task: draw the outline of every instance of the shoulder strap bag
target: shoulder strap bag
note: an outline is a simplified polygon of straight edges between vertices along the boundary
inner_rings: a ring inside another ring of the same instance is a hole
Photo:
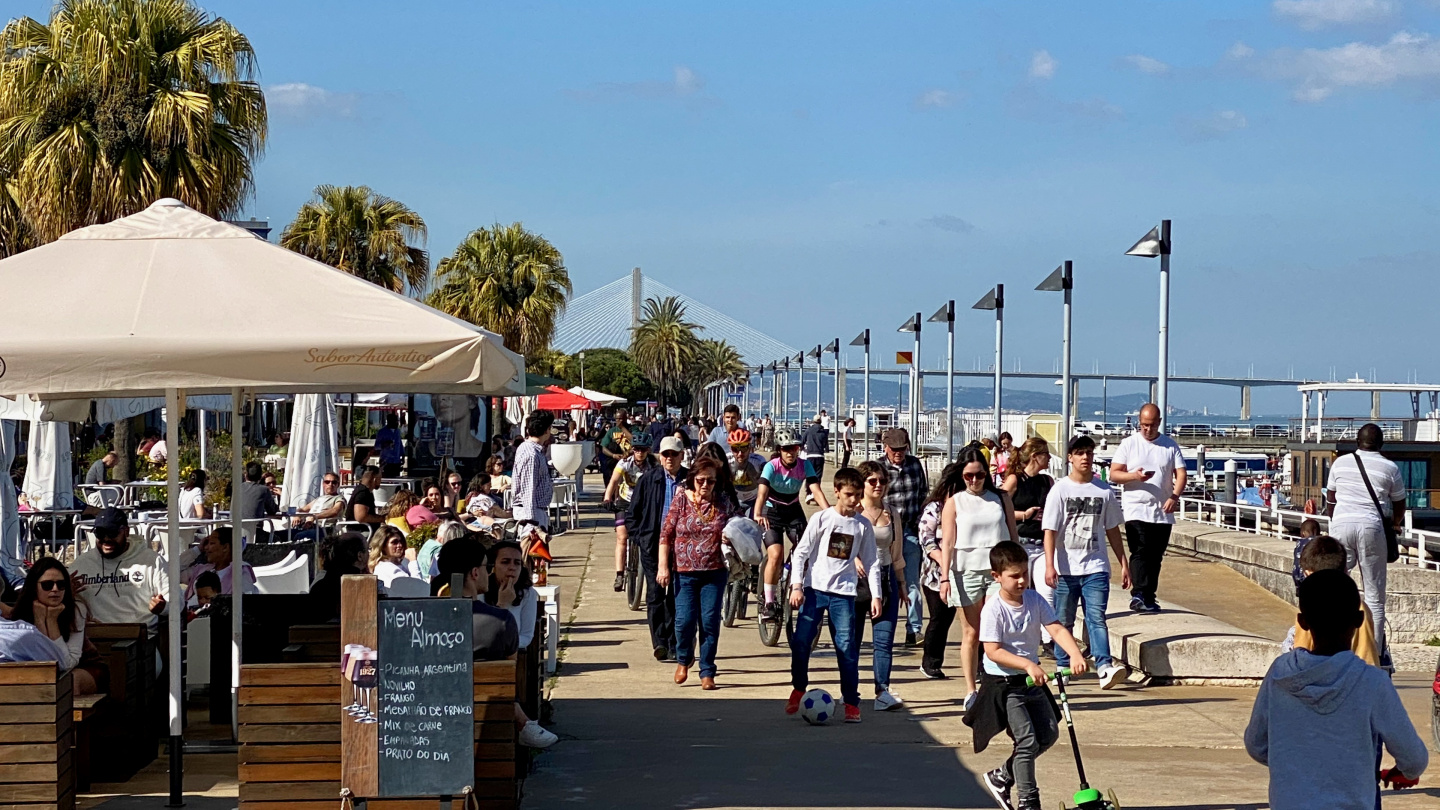
[[[1359,455],[1357,450],[1352,455],[1381,522],[1386,542],[1386,554],[1387,562],[1394,563],[1399,559],[1399,550],[1398,537],[1392,521],[1385,514]]]

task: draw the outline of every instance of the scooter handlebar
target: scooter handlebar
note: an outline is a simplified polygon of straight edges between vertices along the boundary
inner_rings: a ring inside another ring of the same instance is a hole
[[[1044,682],[1048,682],[1060,677],[1070,678],[1073,672],[1067,668],[1063,668],[1058,670],[1052,675],[1047,676]],[[1026,682],[1027,686],[1033,686],[1037,685],[1033,677],[1027,677]]]

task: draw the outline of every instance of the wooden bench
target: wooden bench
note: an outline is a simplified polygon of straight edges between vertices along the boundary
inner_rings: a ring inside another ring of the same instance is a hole
[[[168,719],[167,700],[156,671],[156,646],[145,624],[134,623],[91,624],[86,627],[87,637],[97,648],[108,671],[108,684],[104,684],[108,706],[86,729],[90,749],[104,751],[106,755],[93,761],[86,775],[103,782],[124,782],[157,757],[159,739]]]
[[[336,624],[318,624],[316,625],[294,625],[289,628],[287,645],[283,651],[283,660],[288,663],[327,662],[336,662],[337,671],[340,658],[340,626]]]
[[[322,810],[339,802],[341,710],[339,655],[332,662],[242,665],[240,699],[239,801],[241,810]],[[481,810],[515,810],[518,804],[514,710],[516,661],[475,662],[474,685],[475,791]],[[366,803],[373,810],[436,810],[436,801],[373,800]]]
[[[93,694],[73,697],[73,706],[72,721],[74,732],[74,763],[77,787],[80,792],[87,792],[90,788],[92,779],[91,762],[91,740],[95,718],[103,709],[107,694]]]
[[[55,662],[2,663],[0,666],[0,746],[0,810],[73,810],[75,806],[75,771],[73,765],[73,732],[72,679],[69,673],[59,674]]]

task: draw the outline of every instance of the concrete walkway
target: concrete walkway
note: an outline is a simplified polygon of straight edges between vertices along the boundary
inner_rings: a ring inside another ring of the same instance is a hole
[[[760,645],[753,618],[721,632],[717,692],[701,692],[695,672],[684,687],[672,683],[673,666],[653,660],[643,612],[632,612],[613,590],[613,531],[596,511],[586,510],[582,528],[558,539],[552,582],[561,584],[565,607],[561,671],[551,688],[558,745],[541,755],[526,787],[525,807],[550,808],[569,804],[627,808],[814,807],[831,808],[900,807],[993,808],[977,777],[1009,755],[1003,737],[978,756],[972,752],[969,729],[961,724],[958,633],[953,634],[945,681],[928,681],[919,674],[919,650],[897,650],[892,684],[908,707],[889,713],[873,712],[869,648],[862,649],[863,724],[811,727],[782,711],[789,690],[788,647],[767,648]],[[1265,807],[1267,772],[1244,754],[1242,737],[1255,690],[1241,687],[1128,686],[1103,693],[1089,676],[1074,686],[1077,728],[1092,785],[1115,791],[1124,807],[1211,810]],[[1223,566],[1184,558],[1166,559],[1176,601],[1199,611],[1219,604],[1237,615],[1217,617],[1264,638],[1283,637],[1294,610],[1265,602],[1272,597]],[[1039,776],[1047,807],[1054,808],[1078,786],[1064,734],[1058,746],[1040,760]],[[1429,739],[1429,678],[1407,674],[1395,680],[1418,728]],[[1386,808],[1432,808],[1440,794],[1440,779],[1428,774],[1421,790],[1385,796]],[[812,663],[812,683],[839,695],[833,651],[823,642]]]

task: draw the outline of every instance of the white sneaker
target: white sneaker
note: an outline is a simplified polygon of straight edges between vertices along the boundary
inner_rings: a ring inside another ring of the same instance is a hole
[[[1117,665],[1112,664],[1108,667],[1100,670],[1097,673],[1101,688],[1106,691],[1115,687],[1119,682],[1123,680],[1125,673],[1125,669]]]
[[[532,720],[523,726],[518,736],[518,740],[521,745],[530,748],[545,749],[559,741],[558,736],[540,726],[537,721]]]
[[[873,706],[875,711],[887,711],[904,705],[903,699],[887,690],[876,696]]]

